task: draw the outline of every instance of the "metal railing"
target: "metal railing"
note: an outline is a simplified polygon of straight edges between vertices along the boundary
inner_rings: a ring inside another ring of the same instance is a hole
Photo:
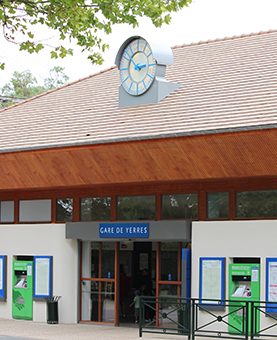
[[[251,306],[251,319],[252,323],[251,330],[251,340],[256,339],[265,339],[277,337],[277,308],[276,303],[270,302],[258,301],[260,302],[250,302]],[[265,316],[267,321],[265,326],[262,329],[260,326],[260,322],[259,321],[261,316]]]
[[[273,303],[260,301],[238,300],[224,300],[190,299],[177,296],[162,296],[156,297],[150,296],[140,297],[139,326],[139,336],[141,337],[143,333],[155,333],[177,335],[184,335],[193,340],[198,337],[204,337],[245,340],[267,339],[277,337],[277,306]],[[265,316],[262,323],[263,327],[261,327],[261,316]]]
[[[218,300],[192,299],[192,324],[191,328],[192,336],[192,340],[196,337],[211,337],[231,339],[238,339],[247,340],[249,332],[249,301]],[[206,313],[206,318],[201,317],[201,313]]]
[[[142,332],[149,333],[158,333],[184,335],[190,336],[191,333],[190,328],[190,308],[191,300],[179,297],[169,296],[161,296],[157,297],[149,296],[144,296],[140,298],[139,325],[139,336],[142,337]]]

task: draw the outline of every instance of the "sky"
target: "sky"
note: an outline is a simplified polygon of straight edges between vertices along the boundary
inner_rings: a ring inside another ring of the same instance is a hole
[[[261,31],[277,30],[277,0],[193,0],[189,6],[176,13],[172,14],[172,19],[170,25],[164,25],[160,28],[156,28],[149,19],[141,18],[139,27],[134,29],[128,25],[118,25],[114,26],[112,34],[102,37],[104,41],[110,45],[110,49],[105,52],[104,56],[105,62],[100,66],[92,65],[87,58],[88,53],[85,52],[81,53],[80,48],[72,42],[70,47],[74,49],[74,56],[69,56],[63,59],[54,60],[50,58],[50,52],[46,49],[38,54],[30,54],[19,50],[18,46],[7,42],[0,34],[0,62],[6,62],[5,70],[0,72],[0,88],[7,83],[8,83],[14,71],[23,71],[29,69],[36,78],[40,82],[49,75],[49,70],[56,66],[61,66],[65,68],[64,73],[69,76],[71,82],[83,78],[114,66],[115,57],[120,46],[128,37],[135,35],[139,35],[146,39],[156,40],[162,40],[171,47],[202,41],[213,40],[217,38],[231,37],[237,35],[248,34],[253,32],[257,33]],[[57,40],[57,33],[44,30],[39,33],[41,37],[52,37],[52,41]]]

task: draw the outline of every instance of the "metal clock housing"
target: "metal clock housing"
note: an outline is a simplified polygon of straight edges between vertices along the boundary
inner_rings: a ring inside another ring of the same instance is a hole
[[[156,64],[151,48],[148,42],[141,38],[137,38],[132,41],[127,45],[122,54],[120,62],[120,76],[122,85],[125,91],[129,94],[134,96],[138,96],[142,94],[147,91],[150,87],[155,78]]]

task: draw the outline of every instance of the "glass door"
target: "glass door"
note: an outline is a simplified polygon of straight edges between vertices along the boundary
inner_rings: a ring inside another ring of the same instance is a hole
[[[117,311],[118,300],[116,292],[118,288],[117,279],[118,281],[118,244],[115,242],[93,242],[88,241],[82,242],[81,251],[81,255],[80,306],[80,322],[94,322],[101,323],[114,324],[118,323],[116,309]]]
[[[159,295],[172,295],[176,296],[181,294],[181,242],[160,242],[160,266],[159,289]]]
[[[156,286],[156,295],[159,296],[161,295],[166,296],[181,296],[181,256],[182,242],[158,242],[157,246],[156,276],[157,277]],[[164,305],[156,304],[156,309],[161,309],[165,312],[170,312],[170,310],[174,310],[174,306],[169,303],[165,303]],[[156,320],[156,326],[163,326],[163,322],[167,322],[160,318],[158,311],[156,314],[156,319],[161,319],[161,321]],[[177,323],[177,313],[172,312],[171,319],[176,319]]]

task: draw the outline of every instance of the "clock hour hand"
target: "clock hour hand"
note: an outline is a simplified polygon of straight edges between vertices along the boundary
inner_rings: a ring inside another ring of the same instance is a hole
[[[142,64],[137,64],[137,69],[140,70],[145,67],[146,67],[146,63],[140,63]]]

